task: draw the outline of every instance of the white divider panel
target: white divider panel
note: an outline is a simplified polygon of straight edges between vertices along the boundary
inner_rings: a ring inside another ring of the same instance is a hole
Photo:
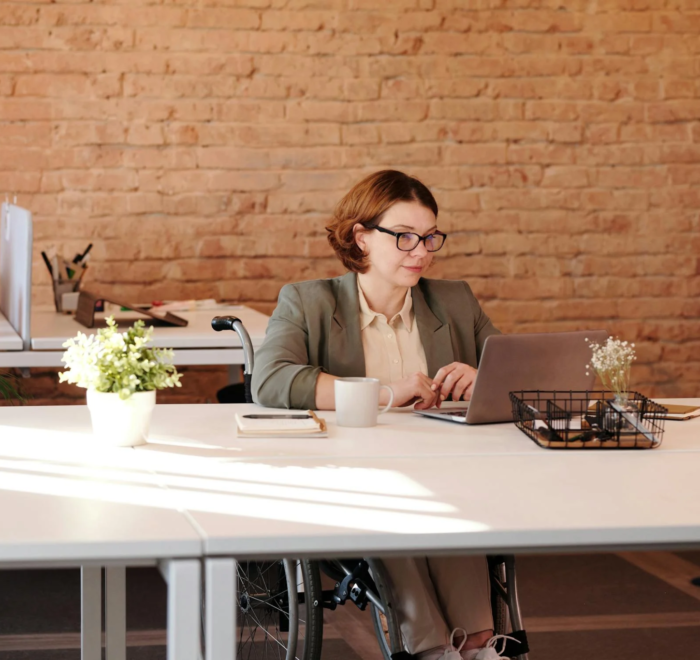
[[[0,219],[0,310],[21,338],[24,350],[30,350],[31,275],[32,263],[32,216],[30,211],[6,202],[2,204]]]

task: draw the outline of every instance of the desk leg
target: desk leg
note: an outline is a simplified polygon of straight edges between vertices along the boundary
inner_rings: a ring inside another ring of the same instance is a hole
[[[87,566],[81,566],[81,660],[101,660],[102,656],[102,571],[101,567]]]
[[[167,660],[195,660],[201,657],[200,628],[201,623],[200,610],[200,591],[201,569],[199,560],[167,560],[160,563],[159,568],[168,586],[167,621]]]
[[[126,660],[126,567],[107,567],[105,582],[105,630],[106,660]]]
[[[235,633],[236,629],[235,614],[236,584],[236,562],[232,559],[206,559],[205,564],[205,617],[206,621],[205,634],[206,660],[235,660]]]

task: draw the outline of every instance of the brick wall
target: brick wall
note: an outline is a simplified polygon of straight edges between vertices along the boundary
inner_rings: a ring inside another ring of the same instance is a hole
[[[451,235],[434,269],[434,276],[467,279],[498,326],[509,332],[602,327],[638,343],[639,363],[633,371],[636,387],[656,395],[700,395],[700,166],[700,1],[686,0],[176,0],[160,3],[133,0],[60,3],[4,1],[0,6],[0,191],[14,192],[35,214],[35,301],[49,302],[49,279],[37,254],[52,243],[71,253],[93,240],[95,246],[89,278],[94,287],[140,301],[172,297],[211,297],[243,301],[270,312],[280,286],[289,281],[340,274],[322,231],[333,204],[358,178],[378,168],[397,167],[418,176],[433,188],[441,208],[440,226]],[[54,376],[44,375],[31,384],[41,398],[52,395]],[[205,390],[207,380],[198,371],[195,380]]]

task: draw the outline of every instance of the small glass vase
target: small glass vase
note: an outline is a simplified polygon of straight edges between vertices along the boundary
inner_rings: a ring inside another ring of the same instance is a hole
[[[628,419],[629,415],[637,415],[639,411],[635,402],[629,397],[629,392],[624,391],[622,392],[614,392],[614,398],[610,401],[611,405],[606,412],[605,425],[605,429],[611,433],[632,431],[636,433],[636,427]]]

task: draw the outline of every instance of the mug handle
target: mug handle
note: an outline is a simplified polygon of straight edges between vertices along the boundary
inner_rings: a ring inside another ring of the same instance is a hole
[[[392,388],[386,385],[381,385],[379,389],[387,389],[389,393],[389,402],[384,408],[379,411],[379,415],[380,414],[387,412],[391,407],[393,403],[394,398],[394,394]]]

